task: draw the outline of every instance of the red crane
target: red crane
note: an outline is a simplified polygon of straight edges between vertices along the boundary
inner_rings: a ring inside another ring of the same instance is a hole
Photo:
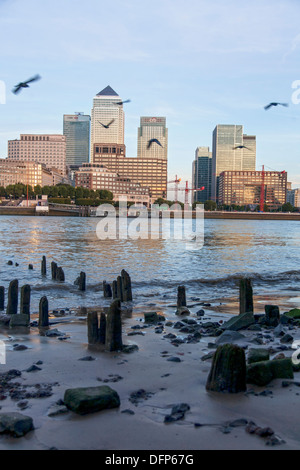
[[[178,201],[178,185],[181,180],[181,178],[178,178],[176,174],[175,179],[175,180],[170,181],[166,182],[169,184],[170,183],[175,183],[175,187],[170,189],[174,189],[175,191],[175,196],[174,194],[175,202],[176,204]]]
[[[205,189],[205,187],[203,186],[199,188],[189,188],[188,185],[188,181],[186,181],[186,187],[184,188],[180,188],[177,190],[185,191],[185,200],[184,205],[185,209],[188,208],[188,195],[189,191],[201,191]]]

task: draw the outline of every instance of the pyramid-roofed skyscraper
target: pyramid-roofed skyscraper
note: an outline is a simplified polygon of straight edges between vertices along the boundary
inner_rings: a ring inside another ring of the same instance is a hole
[[[105,88],[98,93],[97,93],[93,100],[93,107],[91,111],[91,159],[94,153],[94,148],[95,144],[107,144],[124,145],[124,116],[123,105],[119,104],[122,100],[118,94],[109,86]]]

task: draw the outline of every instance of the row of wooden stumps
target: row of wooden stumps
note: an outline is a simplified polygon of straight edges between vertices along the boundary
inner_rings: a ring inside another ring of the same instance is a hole
[[[88,334],[88,345],[103,345],[107,351],[115,351],[122,350],[123,345],[122,340],[121,304],[120,298],[112,301],[107,314],[102,312],[99,319],[97,311],[88,312],[87,320]]]
[[[7,298],[6,315],[10,316],[10,327],[17,326],[29,326],[30,322],[30,311],[31,289],[30,285],[26,284],[21,287],[20,292],[20,309],[18,314],[19,296],[19,283],[17,279],[10,281],[8,289]],[[40,299],[39,306],[39,326],[44,327],[49,326],[49,316],[48,301],[46,296],[44,296]],[[0,310],[4,311],[5,299],[5,288],[0,285]]]

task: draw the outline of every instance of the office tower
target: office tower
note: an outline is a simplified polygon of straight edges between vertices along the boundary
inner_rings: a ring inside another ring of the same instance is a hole
[[[212,154],[209,150],[209,147],[198,147],[195,152],[195,159],[193,162],[193,175],[192,179],[193,183],[193,188],[195,188],[194,195],[194,202],[199,202],[203,203],[206,201],[211,199],[211,180],[212,158]],[[202,190],[196,190],[196,189],[205,188]]]
[[[146,158],[126,157],[123,155],[111,153],[112,148],[108,147],[110,153],[104,153],[102,146],[96,146],[96,154],[95,152],[93,163],[97,164],[101,164],[123,177],[127,177],[134,181],[139,182],[142,187],[149,187],[150,192],[153,202],[159,198],[167,198],[167,160],[155,158]]]
[[[166,127],[166,117],[140,117],[140,126],[138,129],[137,154],[137,158],[155,158],[167,160],[168,150],[168,130]],[[157,139],[159,143],[155,142],[152,142],[149,148],[149,142],[152,139]]]
[[[255,136],[248,136],[243,134],[243,125],[217,125],[213,132],[212,161],[212,199],[218,202],[218,183],[220,173],[224,171],[255,171],[256,153],[256,140]]]
[[[114,202],[125,196],[127,198],[127,202],[131,202],[135,204],[143,204],[149,207],[150,203],[150,199],[149,188],[140,186],[142,185],[133,181],[128,177],[121,176],[117,173],[108,169],[101,164],[95,164],[85,163],[75,173],[75,187],[79,186],[94,190],[102,189],[110,191],[113,193]]]
[[[90,116],[79,113],[72,115],[63,115],[63,134],[66,139],[66,165],[71,168],[82,166],[82,163],[89,163],[90,130]]]
[[[64,177],[66,174],[66,139],[64,135],[44,134],[40,135],[36,134],[21,134],[20,139],[10,140],[8,142],[8,158],[13,160],[26,161],[32,161],[45,164],[48,169],[53,167],[59,170]]]
[[[94,97],[93,102],[93,107],[91,111],[91,160],[93,163],[93,158],[95,145],[102,144],[111,144],[124,146],[124,116],[123,105],[121,104],[122,100],[116,92],[109,86],[107,86]]]
[[[264,201],[270,210],[277,209],[283,205],[286,201],[287,185],[287,172],[282,172],[268,171],[264,172],[264,180],[262,176],[262,171],[223,171],[219,177],[219,204],[229,205],[233,204],[241,206],[248,205],[259,205],[262,185],[264,185]]]

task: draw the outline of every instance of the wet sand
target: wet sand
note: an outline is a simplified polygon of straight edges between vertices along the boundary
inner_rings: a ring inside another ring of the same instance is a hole
[[[37,328],[31,326],[29,334],[2,329],[0,338],[6,343],[6,364],[0,364],[1,374],[13,368],[21,371],[21,376],[13,380],[27,386],[47,384],[51,386],[52,396],[13,401],[10,397],[0,401],[1,412],[18,411],[33,418],[35,429],[21,438],[0,436],[0,450],[151,450],[295,450],[300,448],[299,416],[300,390],[295,384],[283,389],[280,379],[274,380],[266,387],[256,387],[248,385],[247,393],[231,394],[206,392],[205,385],[210,368],[211,360],[201,360],[202,356],[212,351],[208,344],[215,341],[215,337],[202,336],[198,343],[183,343],[176,347],[163,335],[171,333],[184,337],[171,326],[164,326],[163,333],[157,333],[154,325],[140,330],[143,334],[128,336],[128,332],[139,331],[130,327],[138,325],[143,326],[143,314],[140,308],[130,316],[123,316],[123,344],[137,344],[140,350],[130,353],[113,353],[88,349],[86,316],[66,315],[60,318],[51,316],[51,330],[56,329],[65,334],[66,338],[40,336]],[[63,400],[65,390],[74,387],[97,386],[105,384],[110,386],[119,393],[121,404],[118,408],[80,416],[70,411],[49,417],[59,400]],[[281,445],[266,446],[266,439],[247,433],[244,426],[228,427],[228,423],[238,419],[253,421],[259,426],[272,428]],[[210,307],[204,307],[205,315],[200,321],[224,321],[236,312],[237,303],[232,300],[221,304],[215,303]],[[172,423],[164,423],[165,416],[169,414],[172,406],[181,403],[187,403],[190,408],[183,419]],[[282,313],[287,305],[291,308],[300,305],[296,298],[290,303],[288,297],[273,299],[270,303],[279,305]],[[174,322],[179,319],[175,314],[175,309],[170,307],[163,312],[167,320]],[[141,389],[145,390],[145,394],[139,401],[131,402],[130,395]],[[195,313],[201,307],[194,305],[189,318],[200,320]],[[242,333],[251,339],[255,333],[244,329]],[[29,367],[38,363],[39,370],[25,372]],[[15,350],[15,344],[27,346],[24,350]],[[177,357],[181,362],[169,362],[168,357]],[[255,297],[255,305],[259,305],[263,299]],[[79,359],[90,355],[93,360],[88,361]],[[300,373],[295,373],[295,382],[300,380]],[[25,408],[20,409],[20,401]],[[286,351],[286,356],[293,351]]]

